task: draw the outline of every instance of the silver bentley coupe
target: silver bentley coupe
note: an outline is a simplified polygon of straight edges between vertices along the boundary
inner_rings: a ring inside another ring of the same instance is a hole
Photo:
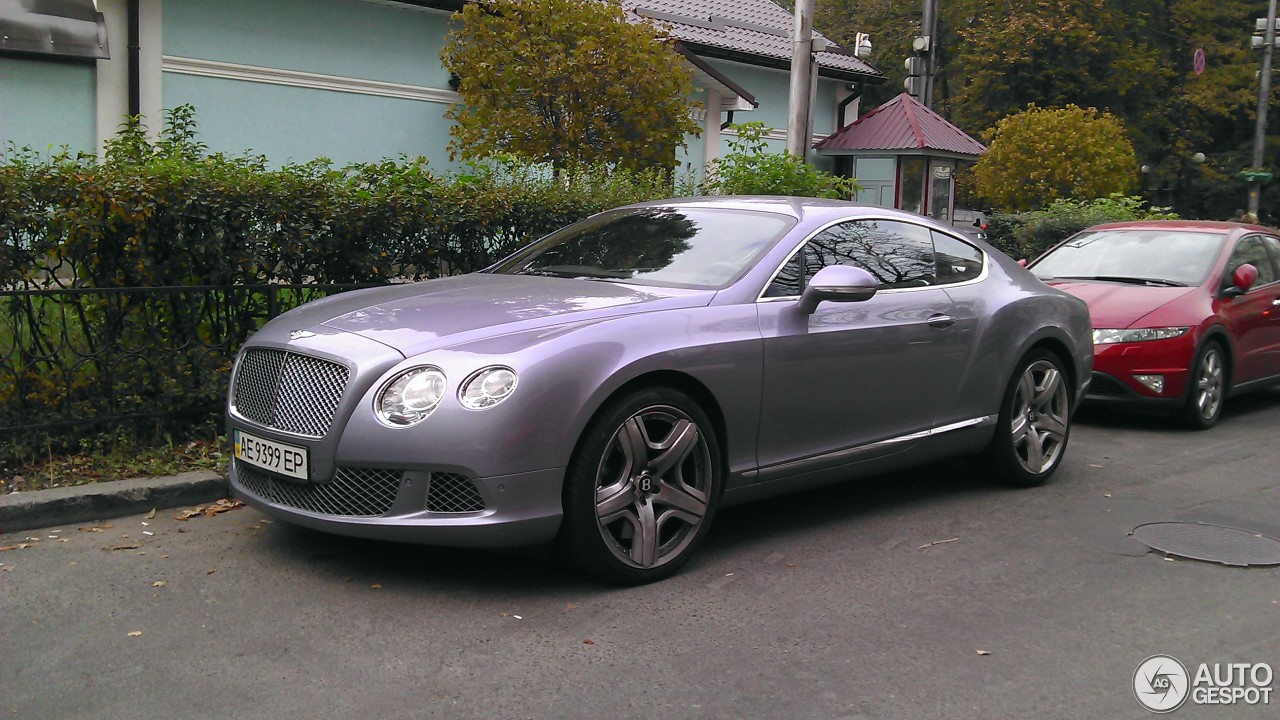
[[[994,476],[1018,487],[1041,484],[1063,463],[1073,412],[1091,377],[1093,345],[1085,302],[1049,287],[995,249],[917,215],[836,201],[772,197],[717,197],[643,203],[603,212],[544,237],[479,273],[339,294],[295,308],[259,330],[236,356],[228,402],[228,433],[235,447],[229,478],[236,496],[273,517],[328,532],[425,544],[492,547],[551,544],[583,571],[615,583],[644,583],[673,574],[696,552],[720,507],[960,456],[978,456]]]

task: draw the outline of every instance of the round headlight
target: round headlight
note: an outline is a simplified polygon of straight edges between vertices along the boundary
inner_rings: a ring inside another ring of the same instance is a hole
[[[476,410],[492,407],[511,395],[517,385],[517,376],[514,370],[506,367],[497,366],[483,369],[473,374],[463,385],[459,392],[459,399],[464,407]]]
[[[445,393],[446,379],[442,371],[435,367],[425,366],[411,369],[401,373],[383,386],[375,401],[375,411],[378,418],[385,424],[395,427],[402,427],[412,425],[425,419],[439,404]]]

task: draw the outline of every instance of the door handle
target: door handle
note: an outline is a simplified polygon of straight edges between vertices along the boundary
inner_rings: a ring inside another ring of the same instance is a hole
[[[949,327],[956,323],[955,318],[947,315],[934,315],[929,318],[928,323],[931,326],[935,328],[944,329]]]

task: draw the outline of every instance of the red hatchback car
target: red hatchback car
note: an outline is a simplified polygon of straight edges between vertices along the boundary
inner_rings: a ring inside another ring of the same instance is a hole
[[[1280,382],[1280,235],[1263,227],[1224,222],[1194,221],[1142,221],[1095,226],[1070,237],[1028,266],[1043,281],[1084,299],[1091,312],[1095,350],[1093,379],[1085,400],[1163,408],[1179,413],[1192,428],[1211,428],[1220,418],[1226,398]]]

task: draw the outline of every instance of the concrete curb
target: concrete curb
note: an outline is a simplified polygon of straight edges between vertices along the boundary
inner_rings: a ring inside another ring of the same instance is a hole
[[[208,471],[193,471],[167,477],[150,477],[28,492],[22,492],[0,495],[0,533],[88,522],[146,512],[153,508],[162,509],[210,502],[230,496],[226,475]]]

